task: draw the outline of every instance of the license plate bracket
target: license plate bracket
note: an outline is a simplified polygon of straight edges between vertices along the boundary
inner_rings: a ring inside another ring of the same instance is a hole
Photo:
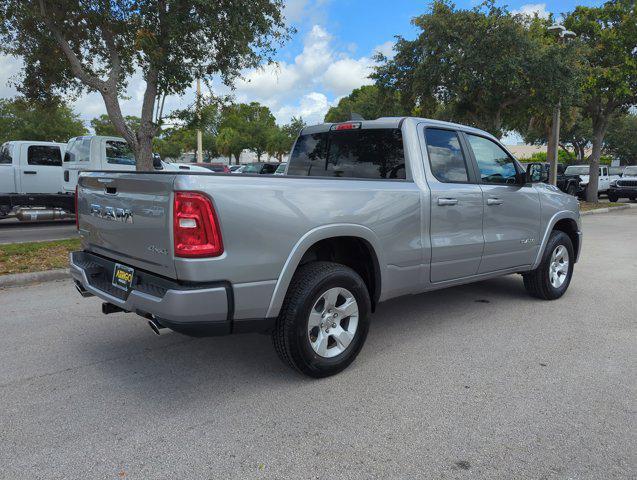
[[[116,264],[113,272],[112,285],[117,288],[128,292],[131,288],[134,275],[134,269],[125,265],[120,264]]]

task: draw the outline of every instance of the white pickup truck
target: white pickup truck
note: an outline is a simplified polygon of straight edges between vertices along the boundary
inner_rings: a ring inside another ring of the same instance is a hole
[[[54,212],[71,211],[74,200],[72,196],[62,194],[62,161],[66,148],[66,144],[40,141],[10,141],[4,143],[0,148],[0,218],[4,218],[14,211],[19,213],[18,218],[25,219],[31,217],[25,213],[36,208],[39,214],[46,210],[50,213]]]
[[[89,135],[71,138],[68,143],[63,163],[63,191],[74,194],[80,172],[85,171],[136,171],[136,161],[132,150],[123,137]],[[154,170],[208,172],[208,169],[194,165],[169,163],[161,161],[157,156],[154,162]]]

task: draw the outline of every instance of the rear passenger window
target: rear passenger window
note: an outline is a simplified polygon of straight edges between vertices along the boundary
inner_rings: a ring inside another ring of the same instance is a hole
[[[460,144],[458,134],[453,131],[440,129],[426,128],[425,135],[428,155],[433,175],[441,182],[450,183],[465,183],[469,181],[467,166]]]
[[[78,138],[68,143],[64,159],[64,162],[88,162],[90,158],[90,146],[91,142],[90,138],[82,139],[83,138]]]
[[[325,175],[325,165],[327,153],[328,132],[321,133],[302,135],[298,138],[290,157],[290,164],[288,168],[288,175],[310,176],[313,175]]]
[[[106,156],[108,164],[127,165],[135,165],[136,163],[133,152],[129,145],[125,142],[108,140],[106,143]]]
[[[334,131],[300,136],[292,153],[288,170],[288,175],[299,175],[375,179],[406,179],[404,152],[401,131],[397,129],[358,129],[352,130]]]
[[[61,152],[59,147],[40,145],[32,145],[28,147],[27,154],[27,162],[29,165],[46,166],[62,166],[62,161]]]

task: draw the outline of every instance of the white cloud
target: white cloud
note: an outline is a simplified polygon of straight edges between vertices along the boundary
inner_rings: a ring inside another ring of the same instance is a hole
[[[373,83],[369,76],[372,72],[373,61],[365,56],[357,60],[349,58],[342,59],[331,64],[326,71],[323,79],[323,83],[327,89],[332,91],[337,96],[348,95],[352,90],[361,86]]]
[[[519,14],[532,17],[536,14],[541,18],[547,19],[551,13],[547,11],[547,7],[546,3],[538,3],[536,4],[524,4],[518,9],[512,11],[513,14]]]
[[[293,62],[281,62],[244,73],[243,78],[235,82],[235,95],[239,101],[258,101],[270,107],[279,123],[286,123],[292,115],[301,116],[309,121],[320,122],[330,105],[360,86],[373,83],[369,78],[374,62],[371,56],[352,57],[350,53],[356,50],[355,45],[348,45],[346,52],[335,51],[332,46],[333,38],[322,26],[314,25],[305,37],[302,52],[295,57]],[[390,53],[394,42],[387,42],[375,48],[373,53],[379,51]]]
[[[309,125],[321,123],[331,104],[325,94],[317,92],[311,92],[302,96],[298,104],[286,104],[273,112],[275,116],[280,123],[285,123],[293,116],[301,116]]]
[[[395,54],[394,50],[393,49],[395,45],[395,41],[388,41],[378,46],[374,49],[374,53],[379,53],[383,55],[388,58],[393,58]]]

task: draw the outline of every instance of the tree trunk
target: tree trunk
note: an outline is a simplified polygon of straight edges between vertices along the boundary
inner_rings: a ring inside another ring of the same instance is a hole
[[[550,162],[554,155],[555,151],[555,145],[553,133],[553,129],[550,125],[548,128],[547,139],[546,162]]]
[[[152,154],[154,133],[142,133],[141,128],[137,135],[137,148],[134,152],[136,160],[136,171],[152,171],[154,170]]]
[[[600,115],[593,118],[592,154],[589,158],[590,163],[589,182],[586,191],[586,201],[596,203],[598,202],[599,166],[604,137],[607,129],[607,119]]]

